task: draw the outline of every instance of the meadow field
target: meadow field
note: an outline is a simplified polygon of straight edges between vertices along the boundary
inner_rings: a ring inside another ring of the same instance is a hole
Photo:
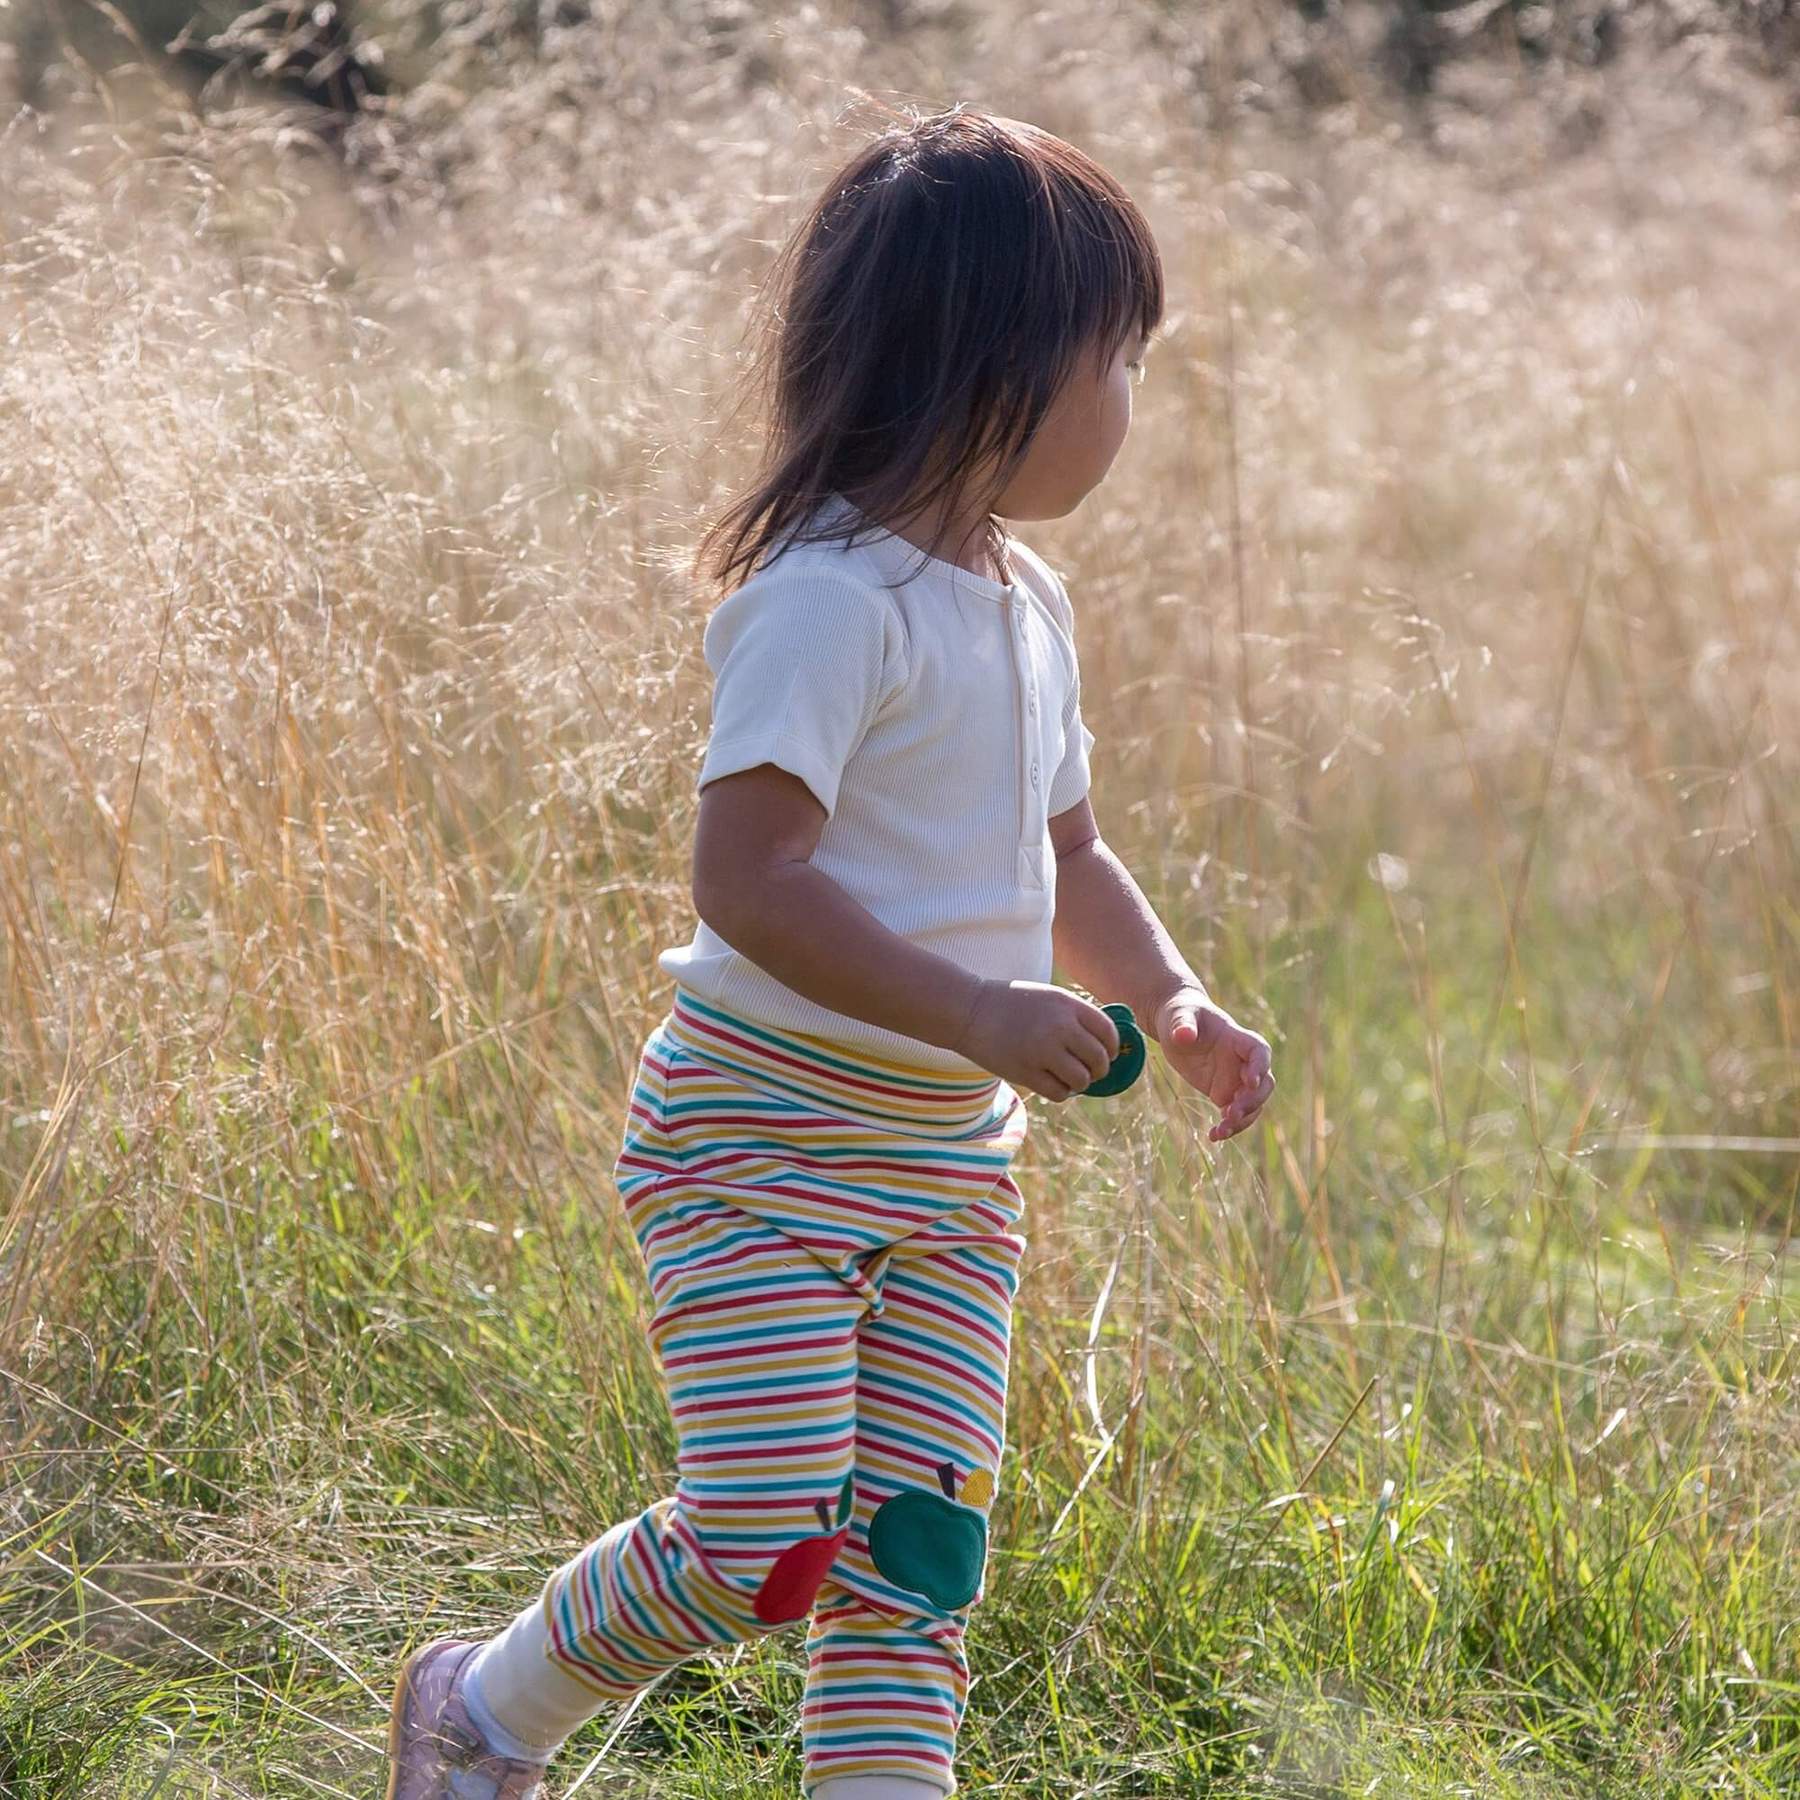
[[[156,70],[63,68],[0,132],[0,1795],[374,1796],[394,1669],[427,1636],[496,1631],[578,1546],[674,1487],[674,1434],[644,1331],[649,1292],[610,1177],[638,1046],[669,1000],[655,954],[689,936],[693,779],[709,726],[698,534],[756,465],[755,420],[734,408],[762,271],[826,171],[900,106],[979,105],[1069,137],[1120,177],[1158,231],[1170,299],[1119,461],[1075,515],[1019,531],[1065,575],[1077,619],[1098,821],[1222,1006],[1270,1040],[1279,1087],[1257,1128],[1209,1146],[1215,1109],[1162,1066],[1116,1101],[1033,1102],[1008,1432],[958,1776],[971,1800],[1235,1796],[1770,1796],[1800,1793],[1800,1315],[1790,1297],[1800,1142],[1800,108],[1751,75],[1664,57],[1530,81],[1503,68],[1414,104],[1367,83],[1297,117],[1231,64],[1253,6],[749,6],[670,0],[505,37],[448,8],[394,103],[323,147],[299,108],[210,103]],[[690,1662],[567,1747],[552,1792],[678,1800],[799,1793],[800,1632]]]

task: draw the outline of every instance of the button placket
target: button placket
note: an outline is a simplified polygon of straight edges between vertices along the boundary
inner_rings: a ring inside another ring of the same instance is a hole
[[[1021,761],[1026,785],[1021,786],[1022,797],[1019,846],[1021,868],[1028,883],[1042,886],[1041,832],[1033,829],[1038,825],[1037,797],[1043,776],[1038,758],[1037,687],[1026,624],[1027,599],[1015,594],[1009,601],[1014,623],[1014,654],[1019,673],[1019,685],[1026,695],[1026,714],[1021,719]]]

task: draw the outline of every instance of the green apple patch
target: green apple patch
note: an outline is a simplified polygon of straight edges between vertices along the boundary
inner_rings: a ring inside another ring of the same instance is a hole
[[[869,1526],[869,1556],[882,1576],[896,1586],[925,1596],[941,1608],[956,1609],[968,1605],[979,1591],[987,1544],[986,1515],[977,1508],[991,1498],[994,1483],[986,1470],[975,1470],[963,1485],[962,1504],[956,1498],[956,1465],[946,1461],[935,1469],[944,1494],[922,1489],[903,1491],[890,1497],[875,1511]]]

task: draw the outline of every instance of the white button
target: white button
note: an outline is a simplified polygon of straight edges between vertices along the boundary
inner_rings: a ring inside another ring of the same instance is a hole
[[[1035,715],[1037,709],[1036,705],[1035,696],[1029,701],[1029,710],[1031,714]]]
[[[1038,787],[1039,779],[1039,772],[1037,763],[1033,762],[1031,766],[1030,776],[1031,782],[1034,788]]]

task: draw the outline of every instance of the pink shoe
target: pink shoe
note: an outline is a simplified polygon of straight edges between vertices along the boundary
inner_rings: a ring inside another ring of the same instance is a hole
[[[544,1800],[545,1763],[507,1758],[488,1749],[469,1717],[461,1696],[463,1677],[480,1643],[444,1637],[425,1644],[406,1661],[397,1680],[388,1733],[389,1776],[385,1800]]]

